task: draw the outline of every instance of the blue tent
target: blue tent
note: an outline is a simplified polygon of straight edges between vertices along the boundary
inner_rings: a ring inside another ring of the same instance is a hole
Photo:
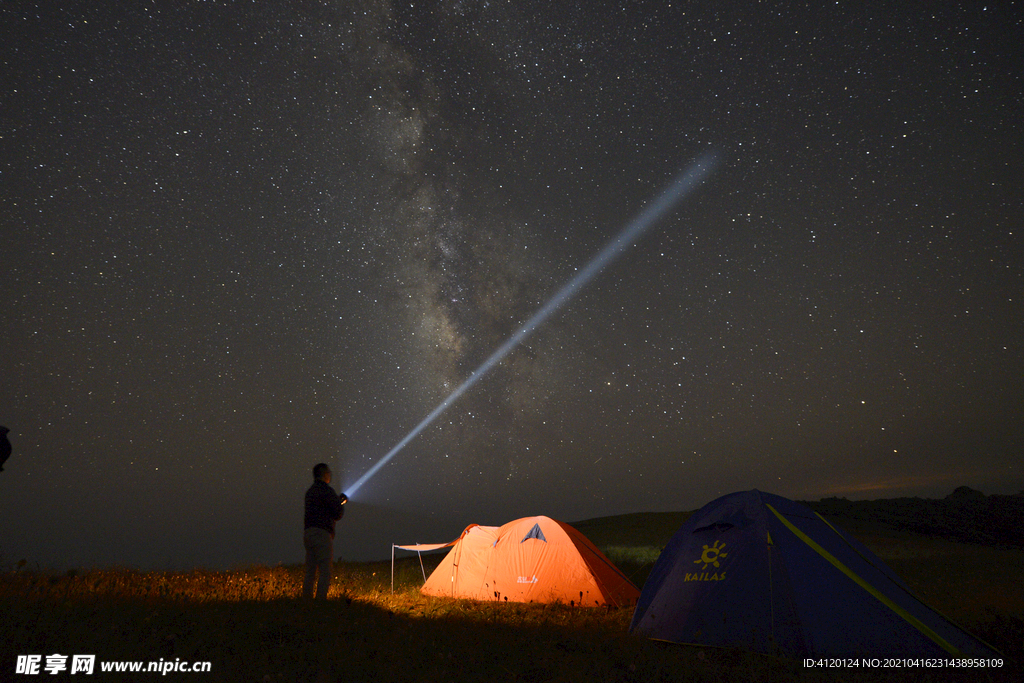
[[[914,597],[902,580],[868,549],[805,506],[773,494],[753,490],[722,496],[693,514],[671,540],[655,564],[635,608],[629,631],[671,642],[744,648],[752,651],[797,657],[1001,657],[998,652],[952,623]]]

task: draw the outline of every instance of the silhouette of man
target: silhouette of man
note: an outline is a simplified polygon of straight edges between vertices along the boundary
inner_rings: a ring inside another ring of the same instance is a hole
[[[332,475],[331,471],[325,463],[320,463],[313,467],[314,482],[305,495],[304,532],[304,544],[306,552],[303,594],[304,598],[313,598],[314,581],[316,583],[316,599],[326,599],[333,571],[333,541],[335,534],[335,524],[343,515],[347,496],[343,493],[339,495],[330,486]]]
[[[10,430],[4,426],[0,426],[0,471],[3,471],[3,466],[9,458],[12,452],[12,446],[7,437]]]

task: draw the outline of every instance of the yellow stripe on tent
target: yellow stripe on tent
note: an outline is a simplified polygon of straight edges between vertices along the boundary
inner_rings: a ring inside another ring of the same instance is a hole
[[[860,550],[850,543],[840,531],[821,515],[815,511],[812,511],[819,519],[830,527],[846,544],[866,561],[873,566],[877,567],[872,559],[864,555]],[[965,630],[947,616],[933,606],[929,607],[951,625],[961,630]],[[975,635],[975,639],[983,643],[985,646],[1002,654],[998,649]],[[908,587],[904,586],[904,590],[912,597],[923,603]]]
[[[885,605],[934,642],[952,655],[960,657],[964,656],[955,646],[949,643],[925,624],[894,602],[856,574],[794,525],[770,505],[766,503],[766,507],[774,513],[784,525],[801,540],[866,591]]]

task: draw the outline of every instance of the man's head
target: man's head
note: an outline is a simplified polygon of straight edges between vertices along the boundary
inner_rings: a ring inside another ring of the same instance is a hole
[[[313,473],[314,479],[323,481],[326,483],[330,483],[331,479],[331,471],[329,467],[326,463],[319,463],[313,467]]]

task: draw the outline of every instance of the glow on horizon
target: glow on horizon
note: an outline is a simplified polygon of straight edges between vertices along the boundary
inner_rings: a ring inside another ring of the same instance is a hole
[[[713,152],[709,152],[697,160],[675,178],[653,203],[649,204],[581,270],[494,352],[461,384],[454,390],[395,446],[371,467],[354,483],[344,490],[349,498],[354,498],[359,489],[408,444],[470,388],[480,380],[549,317],[564,305],[595,276],[642,236],[649,228],[668,213],[687,195],[701,183],[717,164],[717,155]]]

